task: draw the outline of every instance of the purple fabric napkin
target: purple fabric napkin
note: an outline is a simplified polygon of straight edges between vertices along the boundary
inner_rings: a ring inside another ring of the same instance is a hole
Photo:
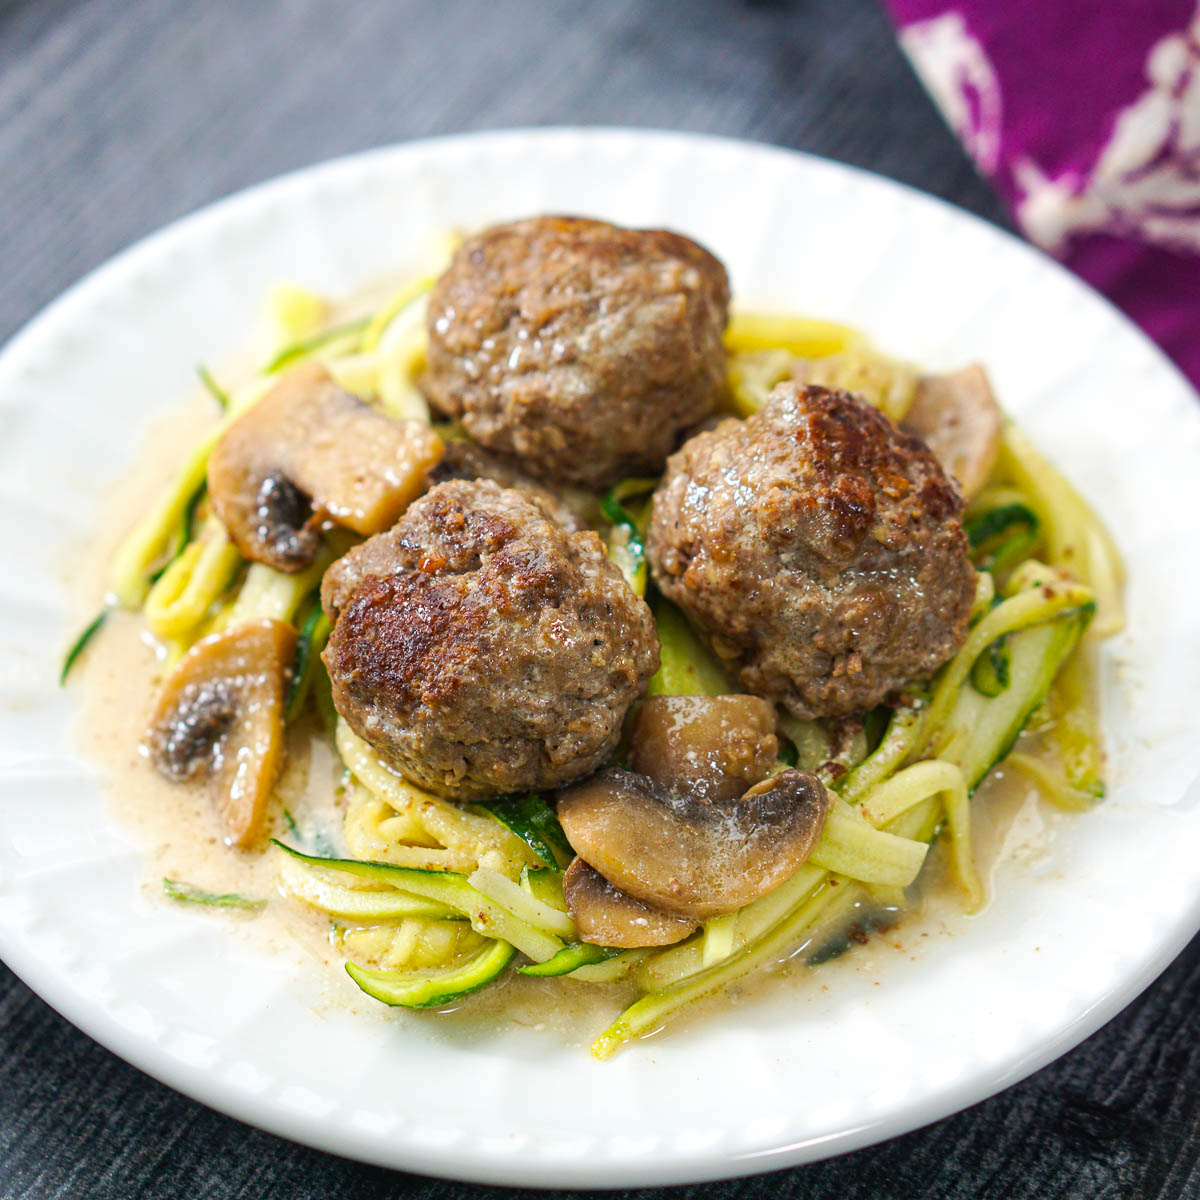
[[[922,80],[980,168],[1005,197],[1023,233],[1106,294],[1153,337],[1200,386],[1200,7],[1195,0],[887,0],[900,29],[901,42]]]

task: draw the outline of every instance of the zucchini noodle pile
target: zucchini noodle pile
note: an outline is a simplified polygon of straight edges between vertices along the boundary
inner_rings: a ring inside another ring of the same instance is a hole
[[[971,796],[1000,761],[1024,773],[1051,804],[1083,811],[1103,795],[1103,757],[1091,679],[1093,642],[1122,628],[1121,565],[1114,546],[1086,503],[1009,421],[997,465],[964,517],[978,584],[969,635],[958,653],[928,682],[913,685],[900,708],[875,710],[847,737],[836,722],[780,718],[780,763],[817,772],[830,792],[830,809],[813,855],[781,886],[735,912],[711,919],[687,940],[665,948],[626,950],[581,943],[562,897],[563,870],[573,857],[548,800],[538,794],[468,805],[448,802],[411,785],[336,716],[320,655],[330,628],[317,596],[323,572],[355,539],[343,530],[328,535],[314,564],[292,576],[243,560],[205,496],[208,456],[227,427],[266,394],[288,366],[319,360],[342,386],[392,416],[431,421],[416,379],[424,362],[426,279],[401,290],[376,313],[331,326],[325,301],[296,289],[280,289],[273,299],[280,344],[259,373],[227,392],[204,370],[200,377],[222,411],[165,494],[128,535],[113,562],[112,603],[140,612],[163,648],[165,673],[204,635],[264,618],[293,623],[299,636],[286,699],[287,720],[322,722],[345,768],[340,829],[324,841],[301,838],[287,810],[274,816],[280,838],[273,843],[284,894],[330,917],[350,975],[365,992],[391,1005],[440,1008],[514,971],[573,984],[621,981],[637,995],[592,1046],[600,1059],[660,1026],[689,1003],[727,988],[754,971],[820,945],[821,936],[866,908],[902,909],[939,837],[967,910],[980,906],[984,892],[971,850]],[[728,329],[730,410],[747,417],[801,358],[812,381],[855,391],[899,423],[913,400],[919,371],[878,352],[859,334],[838,324],[797,318],[737,315]],[[676,608],[648,588],[644,541],[655,478],[624,480],[585,515],[606,534],[610,556],[655,612],[662,664],[651,684],[652,695],[719,694],[737,691]],[[97,618],[69,653],[68,668],[100,623]],[[457,427],[440,425],[442,438],[464,437]],[[1032,723],[1040,736],[1013,747]]]

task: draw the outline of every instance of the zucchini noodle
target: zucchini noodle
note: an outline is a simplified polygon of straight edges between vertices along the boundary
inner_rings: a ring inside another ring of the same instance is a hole
[[[969,911],[976,911],[983,902],[983,890],[971,851],[969,794],[966,779],[961,768],[951,763],[933,760],[918,763],[901,771],[872,791],[860,807],[863,818],[877,826],[889,826],[896,818],[933,796],[943,796],[954,869],[968,900]]]
[[[198,535],[168,567],[151,588],[144,604],[145,617],[153,633],[164,640],[182,638],[196,629],[231,584],[242,560],[219,519],[211,514],[203,523]]]
[[[424,307],[417,307],[414,302],[425,296],[433,287],[435,280],[431,275],[402,288],[369,321],[362,335],[360,346],[362,352],[374,351],[380,344],[384,336],[402,315],[416,318],[416,325],[423,333]],[[418,352],[424,353],[423,341]],[[413,325],[410,319],[409,328]]]
[[[278,284],[270,289],[267,298],[267,319],[272,328],[273,340],[276,350],[287,348],[316,334],[329,320],[330,306],[325,297],[308,289],[288,284]]]
[[[858,802],[869,789],[882,782],[910,756],[923,724],[925,703],[919,702],[913,705],[895,710],[882,740],[876,750],[835,785],[841,798],[851,804]]]
[[[677,607],[660,596],[655,601],[654,612],[660,644],[660,668],[650,682],[648,690],[649,695],[713,695],[726,694],[735,690],[723,668],[715,657],[699,639]]]
[[[1048,735],[1069,786],[1073,791],[1090,796],[1092,803],[1104,796],[1103,759],[1100,732],[1100,714],[1093,698],[1097,692],[1096,680],[1095,645],[1091,639],[1085,639],[1066,661],[1054,681],[1047,702],[1048,713],[1052,721]]]
[[[701,970],[662,990],[648,993],[632,1005],[593,1042],[592,1053],[597,1059],[606,1060],[624,1043],[655,1031],[669,1017],[686,1005],[728,987],[763,965],[776,961],[829,919],[834,906],[850,908],[856,898],[847,896],[848,888],[839,887],[832,877],[801,905],[772,926],[759,938],[744,945],[728,959]]]
[[[736,313],[731,316],[724,338],[726,348],[734,355],[751,351],[782,351],[796,358],[826,358],[864,344],[863,335],[850,327],[821,319],[787,316],[744,313]]]
[[[166,550],[171,536],[179,526],[196,493],[206,482],[208,457],[224,429],[224,423],[210,433],[188,459],[183,469],[161,501],[137,523],[115,554],[112,566],[110,590],[118,603],[125,608],[136,609],[143,605],[151,586],[151,576],[155,562]]]
[[[359,988],[386,1003],[418,1008],[441,1006],[499,979],[519,952],[531,961],[516,970],[536,977],[630,986],[637,997],[595,1042],[592,1053],[605,1059],[630,1040],[654,1032],[686,1005],[734,985],[759,968],[810,953],[831,928],[844,927],[862,910],[906,906],[939,839],[968,911],[978,910],[984,893],[972,850],[971,795],[997,763],[1020,772],[1058,808],[1083,812],[1103,794],[1103,760],[1090,645],[1079,645],[1085,632],[1104,637],[1123,628],[1122,563],[1108,533],[1080,496],[1011,423],[1005,424],[997,466],[968,509],[966,525],[977,575],[966,640],[934,678],[909,685],[900,704],[842,722],[779,716],[780,762],[818,773],[828,785],[829,806],[821,834],[808,859],[782,884],[736,911],[713,917],[687,939],[666,947],[623,949],[582,942],[563,895],[563,871],[574,857],[550,804],[535,794],[470,805],[452,803],[407,782],[337,715],[320,655],[331,627],[318,598],[323,574],[355,540],[343,529],[327,533],[312,565],[292,575],[244,561],[205,498],[209,455],[232,422],[255,405],[292,365],[317,360],[345,388],[394,418],[430,422],[430,410],[417,382],[425,366],[429,275],[400,288],[373,312],[331,325],[329,302],[304,288],[280,287],[270,297],[275,341],[256,376],[227,392],[202,368],[199,377],[223,410],[164,492],[133,528],[113,558],[110,602],[138,610],[173,662],[202,635],[265,619],[291,623],[300,635],[284,704],[288,723],[307,711],[320,715],[344,767],[340,834],[352,858],[315,858],[285,845],[276,853],[281,890],[336,924],[334,937]],[[883,354],[851,327],[814,319],[737,313],[727,326],[728,406],[741,417],[757,412],[776,383],[790,378],[856,391],[897,423],[908,413],[921,375],[914,366]],[[722,695],[740,690],[722,662],[650,581],[644,543],[657,479],[627,479],[602,497],[564,492],[563,498],[606,535],[609,556],[654,614],[662,654],[651,695]],[[1016,741],[1036,709],[1040,715],[1037,742]],[[466,438],[461,428],[438,426],[443,438]],[[72,662],[99,623],[76,640]]]
[[[996,607],[972,629],[962,647],[939,676],[931,702],[921,721],[920,732],[907,753],[910,760],[919,757],[939,731],[958,692],[979,655],[994,641],[1005,634],[1048,620],[1062,612],[1081,608],[1092,603],[1092,593],[1087,588],[1059,579],[1018,593]]]
[[[373,749],[349,729],[343,719],[338,721],[335,744],[345,765],[368,793],[402,819],[397,825],[383,828],[389,816],[382,819],[370,846],[382,860],[409,866],[425,865],[416,861],[402,862],[403,857],[418,858],[432,847],[452,852],[463,865],[452,869],[490,867],[515,880],[526,865],[537,865],[538,859],[528,847],[496,820],[471,813],[464,808],[419,789],[383,764]],[[415,850],[417,854],[406,856],[407,850]]]
[[[705,922],[702,941],[702,965],[707,967],[728,957],[733,952],[738,914],[735,912],[715,917]]]
[[[1005,426],[998,471],[1013,481],[1028,497],[1029,503],[1039,516],[1046,557],[1051,564],[1060,567],[1088,586],[1094,594],[1097,608],[1092,635],[1103,638],[1120,632],[1125,624],[1123,596],[1124,566],[1111,537],[1098,518],[1072,485],[1050,465],[1023,432],[1010,422]]]
[[[465,846],[462,838],[454,837],[455,845],[445,845],[427,829],[423,819],[427,815],[417,804],[401,812],[363,786],[350,788],[343,833],[351,853],[360,860],[385,863],[408,868],[469,873],[477,866],[479,856],[471,839]]]
[[[279,867],[280,880],[285,889],[296,898],[334,917],[368,922],[413,917],[429,917],[448,920],[463,920],[462,916],[444,904],[395,889],[381,889],[376,887],[348,886],[343,875],[335,882],[335,872],[323,870],[282,855]]]
[[[482,867],[474,871],[469,877],[469,881],[478,891],[531,925],[570,940],[576,936],[575,924],[566,913],[532,896],[519,885],[497,871]]]
[[[730,353],[728,373],[731,406],[738,415],[749,416],[760,408],[775,385],[789,378],[854,392],[885,413],[892,421],[901,422],[913,403],[919,372],[912,366],[882,354],[854,329],[822,320],[741,314],[733,316],[724,342]]]
[[[319,585],[323,574],[336,556],[328,545],[324,545],[311,565],[298,573],[286,574],[261,563],[251,563],[236,599],[224,622],[231,627],[255,620],[266,619],[293,622],[303,603]]]
[[[861,810],[856,810],[831,796],[831,804],[820,840],[808,859],[813,865],[865,882],[903,888],[914,882],[925,860],[929,846],[878,829],[866,820]]]
[[[1044,797],[1058,808],[1070,812],[1085,812],[1096,804],[1096,795],[1076,788],[1044,762],[1028,754],[1013,751],[1005,760],[1006,767],[1016,768],[1033,782]]]
[[[490,942],[473,930],[464,919],[411,916],[397,922],[340,929],[338,938],[342,950],[355,961],[372,963],[387,971],[442,967],[448,962],[476,952]]]

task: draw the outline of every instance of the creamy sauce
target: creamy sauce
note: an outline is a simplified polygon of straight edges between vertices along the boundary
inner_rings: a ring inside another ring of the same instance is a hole
[[[170,905],[162,890],[162,878],[169,877],[214,893],[235,892],[248,898],[273,900],[261,915],[214,909],[212,915],[277,946],[298,932],[307,940],[306,949],[331,964],[334,960],[325,935],[328,922],[296,905],[274,901],[280,893],[267,855],[227,848],[203,784],[175,784],[157,774],[141,745],[162,671],[162,650],[147,631],[141,614],[113,610],[74,668],[71,686],[80,701],[76,736],[82,753],[100,765],[110,810],[116,822],[145,850],[147,861],[143,887],[151,898]],[[215,420],[212,399],[199,395],[152,431],[138,460],[143,466],[118,484],[101,513],[98,536],[83,549],[69,572],[76,590],[76,612],[80,625],[102,605],[114,550],[142,512],[160,496],[188,451]],[[293,795],[302,780],[304,790],[332,795],[338,776],[332,751],[303,728],[290,738],[288,767],[280,787]]]
[[[391,1011],[356,992],[344,976],[330,918],[281,894],[271,854],[227,847],[203,785],[171,783],[156,773],[141,745],[161,671],[161,655],[139,614],[113,612],[75,667],[71,687],[80,702],[78,733],[81,752],[100,765],[113,818],[145,851],[144,889],[151,901],[171,905],[161,888],[165,876],[206,890],[268,900],[267,908],[255,913],[210,908],[211,919],[228,924],[230,936],[251,937],[264,952],[317,963],[327,976],[320,1004],[345,1007],[366,1019],[405,1019],[457,1040],[477,1038],[504,1021],[551,1033],[563,1044],[587,1046],[636,995],[630,985],[530,979],[513,974],[447,1012],[435,1014]],[[922,875],[918,900],[892,927],[870,933],[871,954],[859,946],[813,973],[803,966],[809,954],[835,931],[821,930],[777,972],[761,971],[714,999],[695,1004],[671,1022],[673,1031],[785,988],[799,996],[815,986],[832,987],[845,971],[886,976],[887,957],[917,955],[923,938],[962,931],[966,919],[939,845]],[[91,617],[103,601],[113,551],[137,518],[163,492],[189,450],[216,419],[212,399],[200,393],[152,431],[138,460],[143,465],[119,483],[100,515],[98,535],[82,549],[68,571],[80,626]],[[1005,863],[1036,869],[1046,861],[1061,814],[1044,805],[1020,774],[996,772],[975,796],[972,811],[977,861],[986,884]],[[341,764],[317,724],[301,720],[289,733],[288,757],[269,831],[272,836],[288,837],[285,806],[298,825],[292,841],[321,837],[341,851]],[[862,923],[869,914],[859,911],[851,921]]]

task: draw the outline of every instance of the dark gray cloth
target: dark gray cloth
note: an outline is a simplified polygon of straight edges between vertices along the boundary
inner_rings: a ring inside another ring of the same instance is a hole
[[[501,126],[568,123],[654,126],[750,137],[831,155],[917,185],[1003,224],[1006,217],[925,98],[872,0],[724,4],[715,0],[533,0],[202,3],[186,0],[0,0],[1,340],[83,273],[145,233],[221,195],[278,173],[349,151],[425,135]],[[990,1101],[918,1133],[826,1163],[754,1179],[686,1189],[686,1196],[1059,1199],[1200,1196],[1200,1048],[1200,939],[1139,1000],[1075,1052]],[[244,1127],[164,1088],[88,1041],[0,967],[0,1196],[216,1200],[323,1197],[478,1197],[487,1191],[351,1164]]]

